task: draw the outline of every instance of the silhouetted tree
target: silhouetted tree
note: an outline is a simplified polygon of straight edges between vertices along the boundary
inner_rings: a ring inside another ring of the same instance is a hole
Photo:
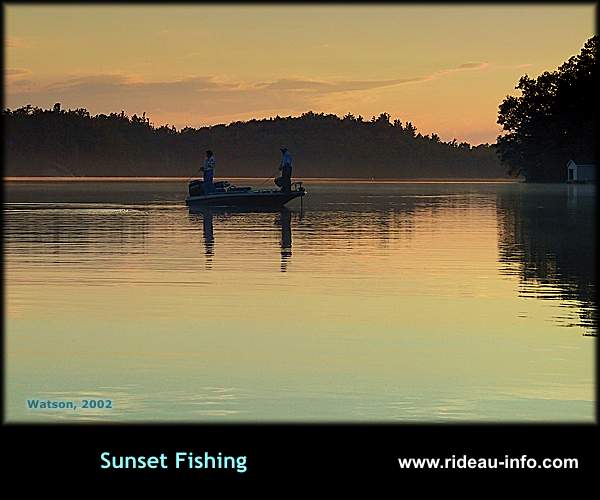
[[[272,172],[280,159],[279,147],[284,144],[291,150],[295,160],[295,175],[301,177],[422,178],[496,178],[504,175],[493,146],[486,145],[471,149],[469,144],[443,143],[435,133],[430,137],[421,135],[410,121],[404,127],[399,119],[392,121],[389,113],[383,113],[369,121],[348,113],[342,119],[335,115],[309,111],[298,117],[278,117],[259,120],[239,121],[198,128],[186,127],[179,131],[171,125],[154,126],[145,113],[129,117],[123,112],[91,116],[86,109],[62,110],[58,102],[52,109],[46,110],[28,105],[13,111],[4,110],[6,164],[5,175],[191,176],[198,173],[206,149],[215,150],[217,157],[217,172],[219,176],[265,176]]]
[[[405,127],[404,129],[408,136],[413,137],[415,137],[417,128],[410,122],[407,122]]]
[[[595,162],[595,142],[596,110],[598,89],[597,68],[597,57],[598,35],[588,40],[579,54],[572,57],[553,72],[544,72],[535,79],[524,74],[515,88],[521,91],[521,97],[507,96],[499,106],[498,122],[506,133],[497,139],[498,153],[501,159],[508,167],[510,175],[524,174],[528,182],[560,182],[566,180],[566,163],[571,159],[581,162]]]

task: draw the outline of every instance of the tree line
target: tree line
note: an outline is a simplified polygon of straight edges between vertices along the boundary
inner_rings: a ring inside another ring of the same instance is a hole
[[[217,160],[216,176],[248,176],[267,177],[278,167],[280,158],[279,148],[284,144],[294,156],[294,177],[414,178],[498,178],[505,174],[497,158],[494,145],[485,144],[474,147],[465,142],[443,141],[436,134],[422,135],[411,122],[404,123],[385,112],[369,120],[350,114],[340,117],[333,114],[307,112],[297,117],[279,117],[235,122],[197,128],[187,127],[180,130],[168,125],[155,126],[145,114],[129,116],[124,112],[92,115],[84,108],[63,110],[59,102],[50,110],[28,105],[14,110],[4,109],[6,176],[64,175],[93,176],[197,176],[206,149],[213,149]]]
[[[3,109],[6,176],[45,175],[144,176],[192,176],[197,174],[206,149],[215,150],[219,176],[268,176],[279,162],[279,146],[286,145],[295,157],[295,176],[316,177],[398,178],[496,178],[508,175],[525,178],[528,182],[565,182],[566,164],[571,158],[578,163],[596,163],[597,50],[598,35],[587,41],[579,54],[572,57],[553,72],[546,71],[536,78],[523,75],[516,86],[521,96],[507,96],[499,106],[498,121],[504,131],[495,144],[484,144],[474,147],[465,142],[441,141],[437,134],[422,135],[411,122],[404,123],[385,112],[368,120],[348,114],[340,118],[333,114],[307,112],[298,117],[288,116],[177,130],[174,126],[154,126],[145,114],[129,116],[123,112],[91,115],[85,108],[63,110],[59,102],[50,110],[28,105],[15,110]]]
[[[546,71],[536,78],[525,75],[521,77],[515,89],[522,91],[520,96],[507,96],[499,106],[498,123],[504,128],[504,134],[497,138],[498,152],[502,161],[508,167],[508,173],[514,176],[523,176],[529,182],[564,182],[567,178],[567,162],[572,159],[577,163],[596,163],[596,117],[598,97],[598,66],[597,62],[598,34],[587,41],[579,54],[572,57],[553,72]]]

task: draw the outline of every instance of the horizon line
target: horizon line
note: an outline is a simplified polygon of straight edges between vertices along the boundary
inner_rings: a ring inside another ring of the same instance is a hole
[[[304,177],[303,180],[297,182],[334,182],[363,183],[367,182],[374,183],[509,183],[522,182],[518,179],[498,178],[419,178],[412,179],[394,178],[366,178],[350,177],[346,178],[342,177]],[[115,182],[124,181],[138,181],[145,182],[156,181],[160,182],[189,181],[199,176],[187,177],[175,176],[171,177],[167,176],[150,176],[146,177],[140,176],[3,176],[5,182],[80,182],[99,181]],[[244,177],[228,176],[227,179],[238,180],[264,180],[264,177]],[[227,180],[221,177],[215,177],[215,179]]]

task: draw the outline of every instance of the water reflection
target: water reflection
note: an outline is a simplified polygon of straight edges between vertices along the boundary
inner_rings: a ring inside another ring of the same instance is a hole
[[[203,233],[205,250],[206,262],[206,269],[212,269],[212,258],[214,254],[214,243],[213,220],[213,213],[208,209],[206,213],[203,214]]]
[[[521,296],[561,301],[563,307],[573,311],[573,304],[579,312],[575,324],[586,327],[592,333],[597,333],[596,289],[595,276],[596,270],[595,247],[595,186],[569,185],[565,186],[524,186],[519,189],[499,192],[497,205],[499,228],[499,257],[502,274],[518,274],[521,285],[519,292]],[[566,315],[560,319],[564,326],[572,325],[572,318]]]
[[[281,248],[281,266],[280,268],[283,273],[287,271],[288,260],[291,258],[292,252],[291,212],[292,211],[285,209],[280,211],[280,214],[276,222],[281,228],[281,240],[280,244]]]
[[[18,251],[20,255],[38,255],[42,249],[50,255],[76,257],[80,254],[90,253],[127,254],[143,252],[149,230],[149,214],[146,209],[129,206],[98,206],[90,204],[76,204],[67,203],[50,206],[43,204],[9,205],[8,211],[5,204],[4,217],[5,228],[4,241],[11,250]]]
[[[190,214],[182,201],[185,185],[174,183],[170,191],[149,186],[144,202],[142,186],[82,184],[79,191],[70,184],[64,196],[54,187],[44,204],[22,186],[5,207],[7,392],[8,420],[59,419],[162,421],[480,421],[594,421],[594,345],[578,335],[586,328],[560,325],[595,322],[594,195],[582,186],[531,186],[492,184],[313,184],[303,212],[288,210],[260,214],[218,209]],[[89,394],[114,399],[116,410],[112,414],[32,415],[23,402],[32,397],[83,397]]]
[[[271,213],[276,214],[273,223],[280,228],[281,235],[280,240],[281,257],[280,268],[281,272],[286,272],[292,255],[292,210],[285,207],[274,209],[253,210],[229,208],[207,207],[189,207],[190,220],[194,223],[198,222],[201,216],[205,254],[206,269],[212,269],[213,258],[215,253],[214,222],[215,217],[226,219],[238,214],[245,214],[249,217],[258,214]],[[298,221],[302,220],[303,214],[302,209],[298,216]]]

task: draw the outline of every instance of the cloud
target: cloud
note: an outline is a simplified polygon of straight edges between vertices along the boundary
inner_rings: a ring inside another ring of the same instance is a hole
[[[181,59],[185,59],[194,58],[200,56],[205,56],[206,54],[205,52],[199,51],[194,51],[181,55],[180,57]]]
[[[324,81],[297,79],[281,79],[271,82],[260,83],[255,85],[255,88],[284,91],[293,91],[310,92],[324,94],[339,92],[346,92],[366,90],[392,86],[424,80],[423,76],[422,77],[411,78],[384,80],[359,80],[337,81]]]
[[[480,70],[487,67],[488,63],[468,62],[454,68],[445,69],[425,75],[381,80],[320,80],[296,77],[257,82],[232,81],[209,75],[158,81],[148,81],[135,75],[118,73],[71,76],[62,80],[45,83],[27,81],[26,85],[17,83],[16,77],[27,74],[25,69],[10,69],[12,78],[7,80],[6,93],[7,104],[13,108],[27,104],[45,107],[61,102],[64,108],[86,107],[91,113],[104,113],[125,109],[129,114],[147,112],[157,124],[174,119],[178,122],[168,122],[180,126],[214,123],[217,118],[231,117],[266,116],[270,114],[291,114],[312,109],[321,109],[329,103],[350,98],[354,101],[368,99],[374,90],[399,86],[434,80],[454,72]]]
[[[489,66],[489,64],[484,62],[470,62],[459,65],[456,69],[458,70],[467,69],[483,69]]]
[[[5,40],[5,47],[8,48],[27,48],[31,47],[31,43],[23,38],[21,37],[6,37]]]
[[[85,107],[93,113],[116,111],[124,109],[131,113],[145,111],[153,116],[153,119],[165,112],[176,115],[184,113],[188,116],[188,122],[182,125],[190,125],[200,122],[211,122],[210,117],[232,113],[247,113],[296,108],[300,109],[305,105],[306,99],[292,104],[285,93],[258,88],[244,83],[221,80],[212,76],[199,76],[166,81],[145,81],[130,75],[118,74],[99,74],[73,77],[45,84],[39,82],[24,89],[12,84],[6,85],[6,99],[9,106],[14,107],[30,103],[34,105],[45,106],[51,105],[55,102],[61,102],[64,108],[73,107]],[[197,116],[193,122],[189,123],[189,116]]]
[[[427,80],[431,80],[436,79],[445,75],[457,72],[469,71],[482,70],[489,68],[490,64],[486,62],[469,62],[458,65],[459,66],[452,68],[443,69],[433,73],[428,76]]]
[[[256,88],[286,91],[312,92],[324,94],[330,93],[360,91],[427,81],[430,81],[452,72],[467,70],[480,70],[488,68],[489,64],[485,62],[469,62],[460,65],[455,68],[444,69],[422,76],[384,80],[358,80],[336,81],[326,81],[299,79],[290,78],[256,84]]]
[[[27,69],[23,68],[6,68],[4,71],[5,76],[8,78],[18,78],[30,75],[31,71]]]
[[[212,77],[192,77],[169,81],[145,81],[141,78],[130,75],[116,73],[114,74],[107,74],[89,75],[71,78],[61,81],[48,84],[40,88],[40,91],[76,94],[81,93],[95,94],[121,92],[126,93],[137,92],[159,95],[163,93],[184,92],[199,92],[233,88],[237,88],[240,84],[224,82],[220,82]]]

